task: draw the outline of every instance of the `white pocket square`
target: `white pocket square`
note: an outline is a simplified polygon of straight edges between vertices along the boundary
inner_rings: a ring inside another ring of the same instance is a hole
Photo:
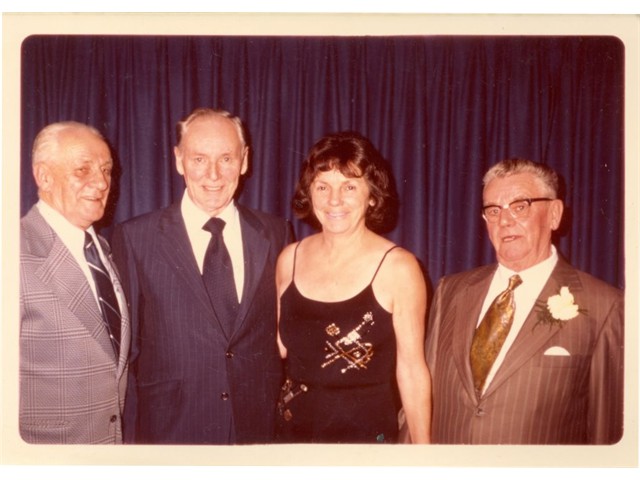
[[[546,356],[570,356],[570,355],[569,351],[562,347],[558,346],[553,346],[549,348],[544,352],[545,357]]]

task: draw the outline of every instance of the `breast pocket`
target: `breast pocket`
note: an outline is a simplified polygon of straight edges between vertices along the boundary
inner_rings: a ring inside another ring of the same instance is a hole
[[[542,354],[536,357],[535,366],[543,368],[579,368],[584,365],[588,357],[581,355],[564,355]]]

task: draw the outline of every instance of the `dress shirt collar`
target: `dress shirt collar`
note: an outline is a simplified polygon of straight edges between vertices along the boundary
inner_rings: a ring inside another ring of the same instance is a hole
[[[487,389],[502,364],[507,353],[518,335],[534,305],[541,291],[548,280],[558,260],[558,253],[552,244],[550,256],[543,261],[523,271],[516,272],[500,264],[496,271],[484,302],[478,324],[480,323],[494,298],[508,287],[510,277],[516,274],[522,279],[522,285],[514,290],[514,299],[516,307],[513,323],[498,355],[488,374],[483,392]]]
[[[501,282],[506,286],[510,277],[517,274],[521,277],[523,284],[526,283],[538,285],[544,285],[549,277],[558,260],[558,256],[557,251],[554,245],[551,245],[551,253],[549,257],[541,262],[520,272],[516,272],[499,263],[498,266],[497,275],[501,280]]]
[[[225,221],[226,226],[223,231],[223,240],[228,250],[233,268],[238,298],[242,298],[244,282],[244,257],[240,218],[239,211],[233,201],[217,216]],[[185,190],[182,200],[181,209],[191,247],[200,273],[202,273],[204,259],[212,234],[202,228],[211,217],[195,205]]]
[[[76,226],[71,223],[59,212],[42,200],[39,200],[36,205],[40,213],[69,250],[74,254],[83,252],[85,236],[85,231]],[[86,231],[91,234],[99,248],[101,250],[99,242],[96,241],[96,234],[92,225]]]
[[[96,289],[93,277],[87,263],[84,250],[85,235],[85,231],[72,224],[59,212],[42,200],[40,200],[36,205],[41,215],[57,235],[73,257],[87,280],[97,302],[98,300]],[[92,237],[104,264],[105,262],[104,252],[92,225],[86,230]],[[121,309],[123,303],[119,295],[118,301],[120,302]]]
[[[210,233],[201,229],[210,218],[210,216],[196,205],[189,196],[187,191],[185,189],[181,204],[181,211],[188,231],[202,230],[209,239]],[[225,224],[230,225],[235,225],[238,220],[238,212],[234,201],[231,201],[217,217],[225,221]]]

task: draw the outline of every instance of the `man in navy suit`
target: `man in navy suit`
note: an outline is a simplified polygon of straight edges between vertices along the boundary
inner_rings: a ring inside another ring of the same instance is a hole
[[[247,172],[249,149],[240,119],[224,111],[200,108],[177,124],[176,168],[185,179],[186,189],[181,201],[163,209],[130,220],[116,227],[112,241],[115,261],[121,270],[132,317],[131,371],[124,420],[125,442],[153,444],[225,444],[270,443],[273,439],[276,405],[282,378],[282,366],[276,344],[276,298],[274,272],[277,255],[291,240],[291,225],[284,220],[237,204],[234,198],[241,176]],[[223,238],[233,270],[233,281],[206,283],[203,277],[207,250],[212,234],[202,228],[214,216],[224,220]],[[227,288],[237,308],[233,314],[224,314],[215,290]]]

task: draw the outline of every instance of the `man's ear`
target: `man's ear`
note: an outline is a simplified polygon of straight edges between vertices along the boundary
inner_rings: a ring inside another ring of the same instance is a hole
[[[174,148],[174,153],[176,164],[176,168],[178,172],[180,175],[184,175],[184,170],[182,160],[182,154],[180,149],[177,145]]]
[[[248,171],[249,153],[249,147],[247,146],[245,147],[244,148],[243,153],[242,164],[240,173],[243,175]]]
[[[37,186],[40,191],[48,191],[51,189],[52,181],[52,173],[49,165],[42,163],[38,163],[33,166],[33,175]]]
[[[551,202],[550,210],[551,218],[551,227],[553,231],[557,230],[559,228],[562,218],[564,207],[562,200],[556,199]]]

